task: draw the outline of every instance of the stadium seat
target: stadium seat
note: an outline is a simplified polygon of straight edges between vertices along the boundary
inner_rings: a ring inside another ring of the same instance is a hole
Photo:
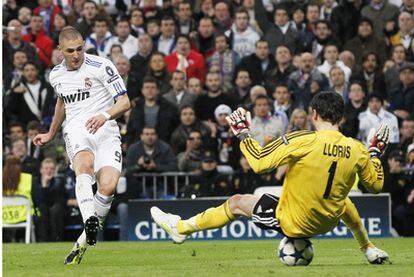
[[[282,186],[262,186],[264,187],[259,187],[255,189],[254,194],[260,196],[266,193],[268,193],[274,195],[278,197],[280,197],[282,193]]]
[[[32,238],[32,242],[35,242],[34,229],[34,225],[32,224],[31,209],[31,205],[29,199],[25,197],[19,196],[10,196],[8,197],[3,197],[2,201],[2,205],[3,207],[14,206],[27,206],[27,210],[26,221],[24,222],[13,224],[9,224],[3,223],[3,228],[25,228],[25,244],[29,244]]]

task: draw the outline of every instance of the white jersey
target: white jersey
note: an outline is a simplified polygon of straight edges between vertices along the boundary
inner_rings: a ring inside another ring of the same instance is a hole
[[[57,96],[62,99],[65,105],[66,122],[65,129],[70,126],[74,126],[84,125],[89,118],[107,110],[113,106],[115,98],[122,94],[126,93],[125,85],[116,68],[112,62],[108,59],[93,55],[85,54],[83,63],[79,69],[70,71],[66,69],[65,61],[53,68],[49,76],[50,82]]]

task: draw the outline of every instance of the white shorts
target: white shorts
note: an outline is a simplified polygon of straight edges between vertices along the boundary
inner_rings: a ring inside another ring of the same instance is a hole
[[[89,133],[84,125],[70,126],[65,126],[63,136],[65,141],[66,149],[71,164],[70,166],[72,169],[74,158],[79,151],[89,151],[94,154],[94,172],[97,173],[102,167],[109,166],[116,168],[120,173],[122,170],[122,159],[121,144],[119,128],[115,120],[107,121],[94,135]]]

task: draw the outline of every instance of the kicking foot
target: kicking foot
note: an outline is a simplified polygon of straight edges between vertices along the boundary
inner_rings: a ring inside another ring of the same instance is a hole
[[[368,247],[365,251],[364,253],[369,263],[374,264],[384,264],[385,262],[389,262],[389,258],[388,254],[384,251],[376,247]]]
[[[67,265],[80,264],[84,254],[87,249],[87,245],[80,245],[77,243],[75,243],[75,245],[71,251],[66,257],[64,261],[64,264]]]
[[[99,228],[99,221],[97,217],[95,216],[91,216],[86,220],[84,228],[85,228],[86,237],[86,241],[88,245],[95,245],[97,241],[97,236]]]
[[[175,243],[180,244],[184,242],[187,236],[179,233],[176,228],[177,225],[179,220],[181,220],[181,217],[172,214],[166,213],[161,210],[157,207],[153,206],[150,210],[151,215],[154,221],[169,234],[174,242]]]

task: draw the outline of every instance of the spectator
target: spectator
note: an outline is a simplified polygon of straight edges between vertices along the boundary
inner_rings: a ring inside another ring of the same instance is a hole
[[[235,100],[229,96],[223,93],[221,86],[221,78],[220,74],[216,73],[208,73],[206,77],[206,86],[208,90],[206,95],[203,95],[197,98],[194,104],[194,108],[196,112],[197,118],[204,120],[211,120],[213,121],[215,117],[214,114],[215,109],[221,104],[227,105],[233,108],[235,105]]]
[[[288,125],[288,118],[290,118],[292,113],[298,106],[294,100],[292,98],[292,91],[290,91],[287,85],[282,83],[281,83],[276,86],[272,96],[274,100],[273,105],[274,112],[280,115],[283,120],[283,122],[286,129]]]
[[[89,36],[93,33],[94,20],[98,13],[98,7],[96,3],[92,0],[87,0],[83,3],[82,8],[82,17],[80,21],[75,25],[75,28],[80,32],[83,37],[83,38],[87,38]]]
[[[207,67],[211,69],[212,68],[217,68],[221,75],[224,89],[227,91],[231,89],[233,84],[232,85],[233,78],[235,71],[236,66],[239,62],[239,55],[233,50],[229,49],[229,45],[227,37],[223,35],[217,35],[215,38],[215,47],[216,51],[208,58],[207,63]]]
[[[274,22],[270,22],[267,18],[265,9],[262,1],[255,1],[255,7],[256,19],[258,22],[260,27],[264,34],[264,39],[269,41],[269,45],[271,53],[275,53],[276,47],[281,44],[285,44],[291,49],[293,53],[300,53],[301,49],[301,43],[299,35],[299,32],[292,28],[289,23],[289,14],[287,8],[282,4],[278,4],[274,9]]]
[[[356,71],[356,64],[355,57],[352,52],[348,51],[349,50],[345,50],[339,54],[339,60],[343,62],[346,66],[350,68],[352,72]]]
[[[170,76],[168,72],[165,55],[159,52],[153,52],[149,60],[148,71],[147,76],[154,78],[158,83],[158,85],[161,95],[165,94],[171,90],[170,80]]]
[[[147,34],[151,36],[153,43],[156,44],[158,38],[161,32],[160,27],[160,23],[158,20],[154,19],[150,19],[146,22],[146,26]]]
[[[147,34],[141,34],[138,39],[138,53],[131,58],[130,61],[131,67],[130,72],[128,78],[127,87],[128,95],[131,100],[139,96],[142,84],[141,83],[143,78],[148,70],[148,65],[151,53],[152,53],[153,45],[151,37]]]
[[[400,7],[400,11],[404,11],[410,13],[412,16],[414,13],[414,1],[412,0],[404,0],[401,2],[403,2],[401,6]]]
[[[117,69],[119,74],[123,80],[124,84],[128,82],[128,79],[130,68],[131,67],[129,59],[125,55],[121,54],[114,57],[113,62]]]
[[[183,106],[180,110],[180,124],[173,132],[171,137],[171,141],[170,145],[172,146],[175,153],[179,153],[185,151],[186,145],[186,141],[191,131],[194,130],[199,131],[202,135],[202,137],[205,142],[209,139],[211,134],[211,130],[202,122],[196,118],[194,108],[191,106]]]
[[[277,65],[273,57],[270,53],[269,46],[269,42],[265,40],[257,40],[255,47],[255,53],[252,54],[243,58],[238,66],[237,71],[242,69],[248,71],[251,79],[252,79],[252,85],[264,85],[266,81],[266,74],[272,70]]]
[[[214,12],[213,0],[200,0],[200,11],[195,16],[195,20],[200,23],[200,19],[204,17],[208,17],[213,18],[214,14],[215,10]]]
[[[138,38],[141,35],[147,33],[145,32],[144,19],[143,12],[141,9],[137,8],[132,8],[130,12],[130,19],[131,35]]]
[[[254,53],[255,49],[255,43],[260,39],[260,35],[249,25],[249,13],[245,8],[241,7],[236,10],[235,16],[235,20],[230,30],[226,31],[225,34],[229,39],[232,50],[236,52],[240,58],[247,56]]]
[[[333,9],[337,6],[338,6],[338,3],[334,0],[323,0],[323,4],[321,5],[320,12],[320,19],[325,20],[328,22],[330,22],[332,14]]]
[[[315,61],[313,56],[309,53],[301,53],[300,64],[299,69],[295,71],[289,76],[288,85],[289,89],[293,92],[294,99],[298,100],[298,104],[302,106],[306,109],[308,108],[311,99],[314,94],[321,90],[326,90],[329,84],[327,79],[315,66]]]
[[[230,14],[230,8],[228,3],[224,1],[219,1],[215,3],[214,8],[214,20],[215,28],[217,33],[224,33],[230,29],[232,25],[233,21]]]
[[[185,151],[178,154],[177,158],[178,164],[178,169],[181,171],[188,172],[201,173],[201,162],[203,150],[203,141],[201,132],[197,131],[198,130],[194,130],[190,132],[186,141],[186,147]]]
[[[377,63],[380,67],[385,62],[386,58],[386,45],[381,35],[379,38],[375,35],[372,21],[369,19],[364,17],[360,19],[358,26],[358,34],[352,39],[346,42],[344,49],[351,51],[354,55],[358,66],[365,61],[363,61],[364,53],[368,52],[372,52],[376,53],[377,57]]]
[[[130,174],[141,172],[162,172],[177,171],[177,160],[170,146],[163,141],[159,139],[155,128],[146,126],[141,129],[140,141],[136,142],[129,147],[126,159],[127,160],[126,164],[127,184],[128,182],[127,193],[129,199],[138,198],[144,192],[140,191],[137,180]],[[144,83],[145,88],[146,83]]]
[[[177,50],[165,58],[165,62],[167,65],[167,70],[171,73],[177,70],[183,71],[186,75],[186,79],[191,79],[189,78],[195,77],[199,79],[203,84],[205,79],[205,63],[204,59],[202,55],[195,51],[190,49],[190,41],[188,37],[184,35],[179,35],[177,38]]]
[[[205,94],[206,92],[203,90],[201,82],[198,78],[194,77],[190,78],[189,77],[187,84],[188,92],[191,94],[193,94],[198,97]]]
[[[32,193],[32,175],[27,173],[23,173],[20,162],[19,158],[12,156],[6,157],[5,164],[3,170],[3,196],[22,196],[28,198],[31,204],[31,212],[33,216],[35,210],[33,205],[31,193]],[[8,224],[14,224],[26,221],[27,210],[27,206],[3,206],[2,213],[3,223]],[[3,230],[3,240],[7,242],[15,241],[15,232],[11,232],[8,230]]]
[[[301,45],[302,43],[301,48],[305,49],[309,49],[315,37],[316,23],[318,22],[320,15],[320,11],[319,4],[310,1],[306,7],[306,29],[302,31],[302,36],[300,37]]]
[[[370,0],[368,5],[366,5],[362,8],[360,12],[361,16],[369,18],[373,23],[374,31],[377,36],[382,37],[384,29],[386,29],[386,24],[394,21],[397,17],[399,13],[398,7],[390,3],[386,0]]]
[[[238,103],[241,104],[246,105],[250,103],[250,90],[252,82],[248,71],[242,69],[237,72],[233,91],[231,92],[231,96],[235,98]]]
[[[161,7],[157,6],[157,1],[155,0],[144,0],[143,2],[142,0],[143,5],[142,8],[144,12],[144,16],[145,20],[154,19],[158,20],[159,21],[161,20],[163,16],[163,12]]]
[[[314,38],[310,44],[307,50],[312,53],[312,54],[315,58],[317,64],[321,64],[323,59],[323,50],[326,45],[331,44],[340,45],[340,42],[336,40],[337,39],[332,36],[332,32],[328,22],[324,20],[319,20],[315,23],[314,34]]]
[[[54,23],[56,15],[62,12],[60,8],[50,0],[38,0],[39,6],[34,10],[34,14],[39,16],[43,18],[43,25],[45,26],[45,30],[46,34],[51,34],[54,28]]]
[[[329,74],[331,86],[330,90],[337,93],[341,95],[345,101],[346,103],[347,101],[347,84],[345,81],[345,77],[344,73],[342,69],[336,66],[333,66],[330,70]]]
[[[32,44],[35,48],[36,46],[37,54],[41,61],[44,68],[46,68],[50,65],[51,61],[51,56],[53,49],[53,41],[45,33],[43,26],[43,18],[38,15],[32,15],[30,22],[30,30],[29,34],[23,36],[22,39],[27,42]]]
[[[233,191],[232,187],[229,181],[227,176],[220,175],[217,169],[217,162],[214,153],[210,151],[206,151],[203,155],[201,166],[201,174],[195,178],[191,185],[186,186],[182,189],[181,194],[182,197],[188,197],[195,198],[193,197],[214,196],[222,196],[231,195]]]
[[[11,153],[12,155],[20,160],[21,170],[23,172],[31,174],[33,177],[37,177],[39,173],[39,161],[35,159],[28,155],[27,154],[27,150],[26,141],[23,139],[17,139],[12,142]]]
[[[229,106],[222,104],[216,108],[214,112],[215,118],[215,123],[209,121],[209,125],[212,132],[211,136],[216,139],[216,150],[218,154],[217,160],[221,168],[225,171],[233,172],[233,170],[237,169],[239,166],[237,162],[241,154],[239,150],[239,143],[238,139],[234,136],[225,117],[230,115],[232,110]]]
[[[387,99],[386,84],[385,86],[384,76],[379,69],[379,65],[377,56],[375,52],[370,51],[364,53],[362,57],[362,67],[361,71],[354,75],[351,79],[356,80],[363,84],[368,95],[369,94],[375,92],[381,95],[382,99]]]
[[[130,59],[135,55],[138,53],[137,44],[138,46],[138,40],[132,35],[131,34],[131,27],[130,27],[128,19],[125,17],[123,17],[117,21],[115,31],[117,36],[113,36],[111,40],[108,45],[108,47],[115,44],[120,45],[122,48],[122,53],[129,59]]]
[[[364,112],[360,113],[359,118],[359,126],[358,139],[363,142],[367,144],[367,140],[370,130],[383,123],[387,123],[390,129],[390,143],[395,144],[399,143],[398,121],[396,116],[389,112],[384,109],[383,104],[383,100],[380,95],[373,93],[368,96],[368,109]]]
[[[26,130],[27,128],[27,140],[26,138],[27,144],[27,155],[39,161],[43,159],[43,153],[42,149],[38,146],[34,145],[33,140],[36,135],[40,133],[40,129],[41,127],[39,122],[37,121],[30,121],[27,125]]]
[[[310,130],[309,124],[308,123],[308,119],[306,111],[300,108],[296,108],[292,113],[289,124],[287,132],[288,133],[295,131],[306,130]]]
[[[184,106],[188,106],[188,105],[192,106],[197,97],[193,94],[189,94],[185,88],[185,84],[184,73],[180,71],[175,71],[177,72],[172,73],[171,81],[170,82],[172,89],[171,91],[163,95],[164,98],[172,105],[179,110]]]
[[[193,32],[197,30],[196,28],[197,24],[195,20],[192,17],[192,12],[190,2],[186,1],[182,1],[178,3],[177,22],[177,28],[179,33],[181,34],[188,35]]]
[[[143,81],[142,93],[143,97],[137,100],[135,105],[131,111],[130,119],[128,125],[128,141],[129,145],[133,143],[144,128],[144,126],[156,129],[160,139],[164,141],[169,141],[172,132],[176,127],[178,123],[178,118],[177,111],[174,107],[161,97],[159,97],[159,89],[157,81],[153,78],[149,77],[145,77]]]
[[[414,20],[411,13],[403,11],[399,14],[398,19],[398,25],[399,31],[388,39],[390,39],[391,46],[392,45],[402,44],[406,50],[406,51],[410,50],[411,44],[413,38]]]
[[[24,127],[20,122],[15,122],[10,124],[9,123],[7,135],[3,137],[3,157],[10,154],[12,150],[12,142],[19,139],[25,140],[26,138]]]
[[[66,16],[64,14],[60,13],[59,13],[55,15],[53,29],[49,36],[53,39],[54,45],[55,46],[59,45],[58,39],[59,37],[60,32],[64,27],[68,25],[68,21]]]
[[[22,25],[22,35],[24,35],[28,34],[28,29],[30,28],[29,26],[32,13],[32,10],[27,7],[24,6],[20,8],[18,12],[18,19]]]
[[[399,69],[401,66],[406,60],[406,56],[405,49],[403,45],[399,44],[392,47],[392,53],[391,57],[394,63],[394,65],[389,69],[385,72],[385,81],[388,93],[389,92],[394,91],[398,88],[400,84],[399,77]]]
[[[332,67],[336,66],[342,69],[344,73],[345,77],[345,82],[349,82],[350,77],[352,73],[351,69],[346,66],[342,61],[339,61],[339,56],[338,47],[333,44],[329,44],[325,46],[324,51],[324,57],[325,61],[322,65],[318,66],[318,70],[328,78],[329,78],[329,73]]]
[[[21,122],[25,125],[30,121],[35,120],[39,120],[45,128],[48,128],[51,123],[54,112],[55,97],[54,92],[51,86],[39,77],[39,70],[35,63],[29,62],[23,66],[23,77],[20,83],[13,88],[10,97],[9,105],[7,108],[8,112],[12,115],[13,120]]]
[[[175,34],[176,32],[175,27],[175,23],[173,18],[169,16],[166,15],[162,18],[161,23],[161,34],[157,39],[156,43],[158,51],[164,54],[165,55],[169,55],[175,49],[176,43],[176,39]]]
[[[290,75],[296,68],[292,64],[292,54],[290,49],[285,45],[280,45],[276,48],[275,57],[276,63],[276,67],[266,73],[266,87],[268,94],[272,93],[277,85],[282,84],[286,84]]]
[[[11,92],[10,89],[12,89],[20,83],[23,76],[23,69],[24,65],[28,62],[28,58],[26,52],[20,50],[16,50],[13,56],[13,70],[9,72],[5,72],[4,71],[3,76],[5,76],[4,81],[4,86],[3,88],[7,95]],[[8,106],[7,104],[4,106]]]
[[[400,67],[399,72],[400,72],[399,76],[400,82],[401,80],[400,88],[390,93],[390,105],[393,110],[395,115],[400,119],[405,119],[410,116],[414,116],[414,63],[405,63]]]
[[[305,12],[303,7],[299,5],[295,5],[297,6],[294,6],[292,12],[291,10],[291,14],[292,14],[290,23],[293,29],[297,30],[301,36],[306,34],[306,26],[307,28],[305,21]]]
[[[209,17],[203,17],[199,22],[198,28],[198,32],[191,33],[192,48],[196,49],[199,53],[203,55],[206,60],[212,55],[215,50],[215,40],[214,33],[215,29],[214,28],[213,19]]]
[[[400,145],[399,149],[402,149],[404,156],[410,144],[414,143],[414,117],[407,117],[409,118],[403,120],[401,124],[400,133]]]
[[[113,41],[113,36],[109,30],[109,23],[106,17],[102,16],[98,16],[94,19],[93,26],[93,33],[86,37],[85,42],[85,50],[92,49],[96,49],[99,56],[104,57],[108,57],[112,39]]]
[[[349,101],[345,104],[344,111],[344,117],[345,121],[341,126],[341,132],[346,136],[357,138],[359,127],[359,120],[358,118],[360,113],[366,110],[367,106],[364,100],[365,98],[365,92],[362,84],[357,81],[352,81],[349,87],[348,97]]]
[[[254,116],[251,123],[251,133],[253,138],[263,147],[265,146],[277,138],[285,132],[284,123],[280,117],[274,116],[271,114],[270,103],[269,99],[265,96],[258,96],[254,102]]]
[[[59,49],[55,48],[52,52],[51,62],[51,66],[47,69],[44,72],[43,76],[47,83],[48,81],[49,83],[49,75],[51,71],[53,68],[61,63],[62,63],[63,59],[64,59],[62,53]]]
[[[359,1],[353,0],[341,0],[337,7],[333,8],[331,19],[331,23],[333,32],[341,41],[341,45],[343,45],[357,34],[358,22],[360,15],[359,11],[360,7]]]
[[[36,204],[39,213],[36,221],[35,221],[37,240],[41,242],[52,241],[59,241],[63,240],[64,220],[64,209],[66,202],[65,188],[61,180],[55,177],[55,169],[56,165],[54,160],[47,158],[42,161],[40,168],[40,179],[33,184],[33,199]]]
[[[114,61],[115,58],[120,55],[123,55],[123,50],[121,46],[122,45],[114,44],[110,47],[109,56],[108,58],[112,61]]]

